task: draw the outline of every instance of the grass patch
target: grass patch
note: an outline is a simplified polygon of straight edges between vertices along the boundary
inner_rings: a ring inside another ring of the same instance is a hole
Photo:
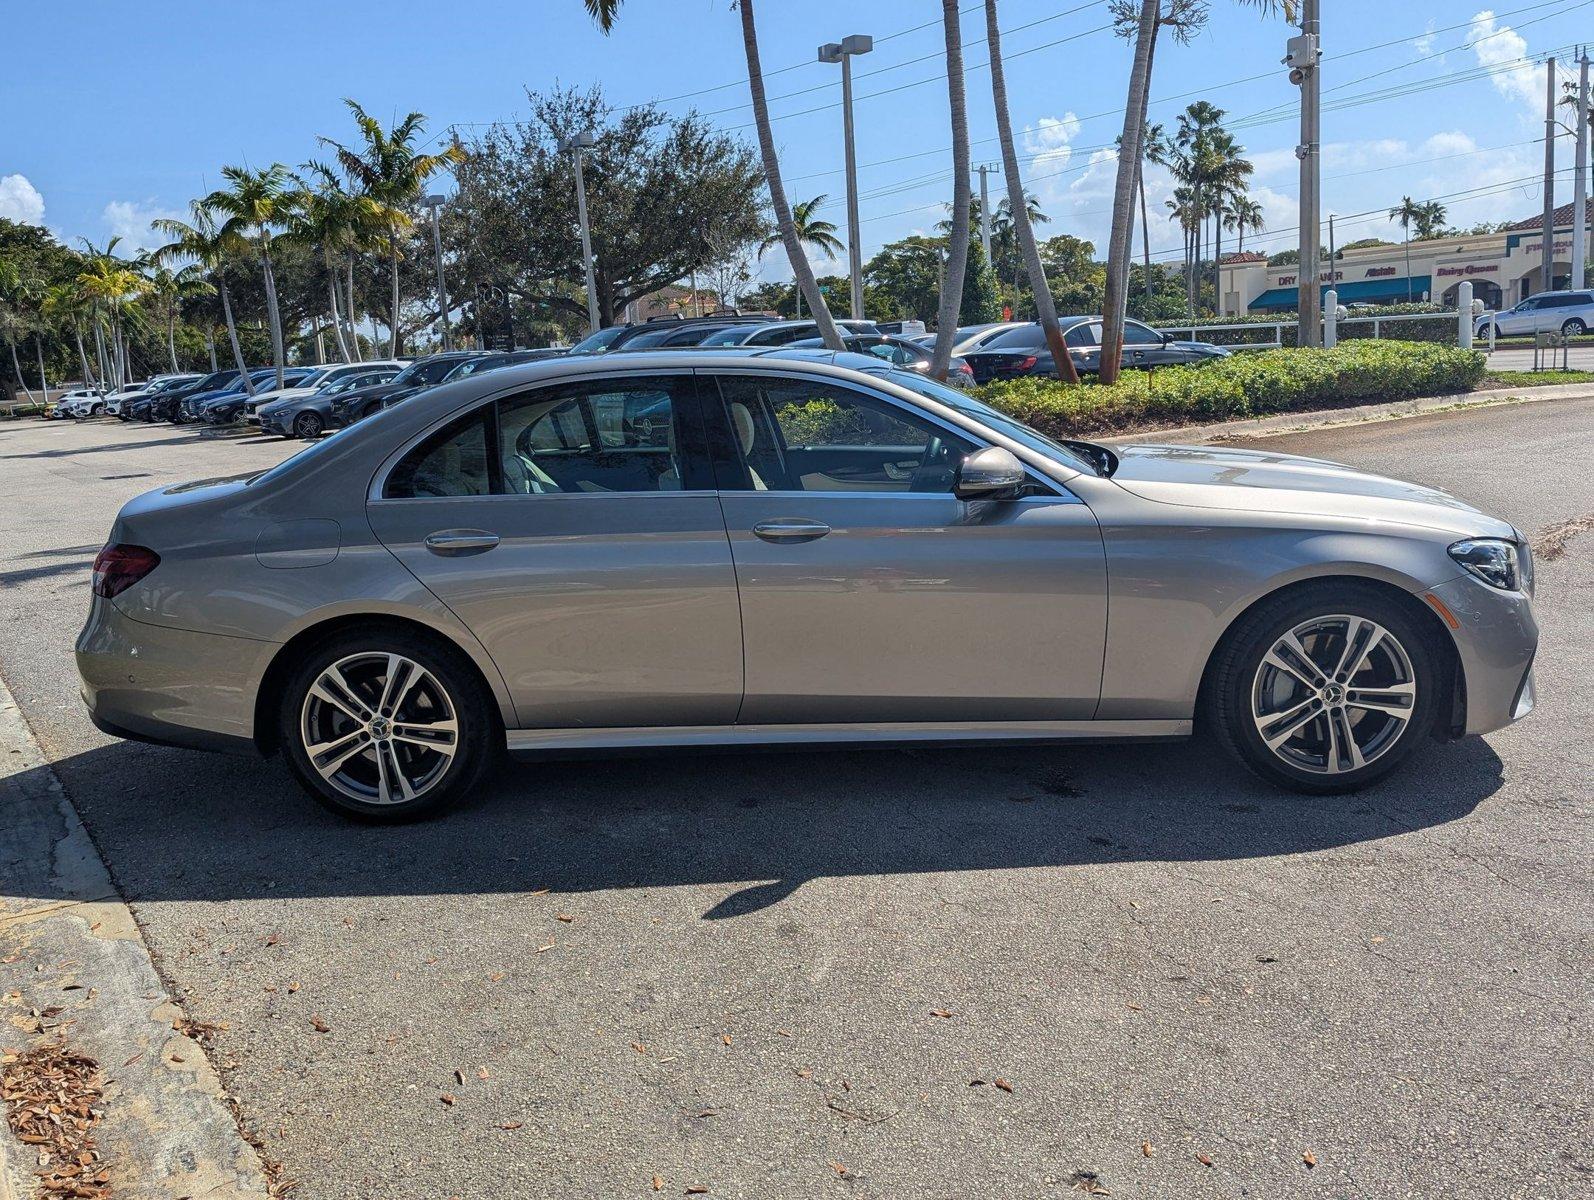
[[[1485,374],[1483,353],[1430,343],[1359,340],[1328,349],[1281,349],[1238,355],[1198,366],[1168,368],[1148,373],[1128,372],[1114,385],[1084,384],[1073,386],[1049,379],[1025,378],[989,384],[979,390],[979,397],[1050,436],[1075,436],[1190,424],[1216,423],[1268,415],[1474,391]]]
[[[1574,370],[1521,371],[1505,370],[1486,370],[1483,378],[1477,386],[1477,390],[1489,390],[1594,382],[1594,371]]]

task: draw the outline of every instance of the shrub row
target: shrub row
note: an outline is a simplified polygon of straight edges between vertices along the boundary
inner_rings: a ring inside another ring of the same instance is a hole
[[[1359,340],[1329,349],[1283,349],[1241,354],[1199,366],[1167,368],[1149,373],[1126,372],[1115,385],[1068,385],[1052,379],[1025,378],[988,384],[979,390],[978,397],[1044,433],[1056,437],[1233,420],[1276,413],[1471,391],[1484,375],[1485,359],[1480,352],[1426,343]]]

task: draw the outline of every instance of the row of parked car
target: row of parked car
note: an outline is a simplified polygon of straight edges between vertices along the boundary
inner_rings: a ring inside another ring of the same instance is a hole
[[[772,320],[767,317],[723,312],[695,318],[667,318],[599,330],[572,347],[505,351],[461,350],[410,360],[386,360],[286,368],[279,388],[275,368],[254,368],[245,373],[232,368],[205,374],[166,374],[107,395],[89,389],[66,394],[49,414],[58,417],[118,416],[121,420],[223,426],[245,423],[282,437],[312,439],[329,430],[346,427],[427,388],[470,375],[543,358],[670,350],[823,346],[813,320]],[[999,322],[962,327],[956,331],[948,382],[966,390],[992,380],[1028,375],[1057,376],[1056,363],[1037,322]],[[847,350],[880,358],[900,368],[928,372],[936,335],[905,336],[882,331],[873,321],[843,319],[837,322]],[[1144,368],[1198,362],[1229,354],[1224,348],[1203,343],[1177,341],[1131,320],[1126,335],[1124,365]],[[1061,321],[1065,339],[1080,372],[1099,370],[1101,318],[1072,316]]]

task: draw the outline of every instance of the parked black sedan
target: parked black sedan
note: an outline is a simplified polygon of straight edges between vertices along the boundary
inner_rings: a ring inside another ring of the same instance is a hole
[[[488,352],[470,350],[439,353],[413,362],[385,383],[351,390],[334,398],[327,414],[327,425],[333,429],[351,425],[416,392],[439,383],[465,361],[488,356]]]
[[[260,406],[256,413],[262,432],[310,440],[317,437],[327,428],[332,404],[342,395],[388,383],[400,373],[401,368],[393,364],[373,364],[369,370],[348,373],[309,394],[287,396]]]
[[[238,380],[240,374],[235,368],[217,371],[179,387],[141,395],[123,406],[126,419],[150,422],[164,418],[160,413],[166,406],[190,395],[213,392],[233,384]]]
[[[977,383],[1026,376],[1058,377],[1057,365],[1038,322],[1010,329],[965,355]],[[1230,355],[1229,349],[1206,343],[1175,340],[1135,320],[1126,321],[1122,364],[1125,368],[1148,369],[1176,365],[1194,365]],[[1077,370],[1083,374],[1096,374],[1100,368],[1102,321],[1101,316],[1072,316],[1058,321]]]

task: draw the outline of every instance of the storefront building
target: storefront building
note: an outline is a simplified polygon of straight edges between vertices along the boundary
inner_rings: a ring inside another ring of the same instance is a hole
[[[1453,307],[1460,283],[1471,281],[1474,296],[1491,309],[1509,307],[1529,295],[1545,290],[1541,280],[1542,216],[1536,216],[1489,235],[1466,235],[1412,242],[1408,248],[1400,244],[1341,250],[1331,272],[1326,261],[1318,277],[1323,291],[1335,288],[1340,303],[1381,305],[1431,301]],[[1262,254],[1226,255],[1221,269],[1225,316],[1294,312],[1298,302],[1299,274],[1295,266],[1269,266]],[[1569,287],[1572,242],[1572,205],[1565,205],[1554,213],[1552,290]]]

